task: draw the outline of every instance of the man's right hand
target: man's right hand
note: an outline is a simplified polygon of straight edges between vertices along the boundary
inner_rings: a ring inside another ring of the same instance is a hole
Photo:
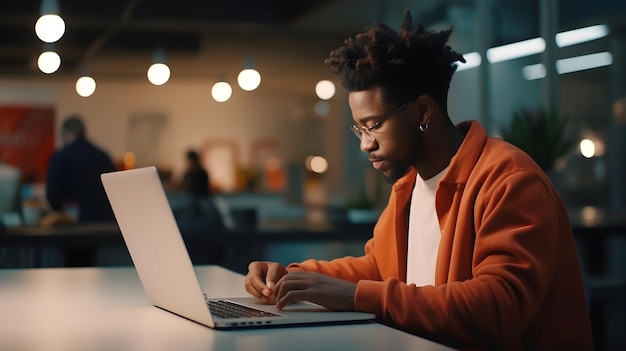
[[[282,277],[288,273],[285,267],[279,263],[262,261],[254,261],[248,265],[248,273],[245,279],[245,285],[246,291],[255,297],[265,302],[274,304],[276,301],[275,295],[273,289],[275,285]]]

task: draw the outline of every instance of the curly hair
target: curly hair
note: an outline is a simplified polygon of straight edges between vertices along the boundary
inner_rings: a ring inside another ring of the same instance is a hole
[[[410,12],[405,10],[400,31],[396,32],[384,23],[376,21],[374,27],[366,28],[363,32],[345,40],[344,45],[331,52],[325,62],[331,66],[331,71],[340,78],[342,86],[349,91],[359,91],[377,87],[381,87],[384,101],[399,103],[405,102],[422,94],[431,95],[445,110],[450,81],[455,70],[457,61],[465,62],[463,56],[455,52],[446,44],[453,29],[436,32],[426,30],[421,23],[414,27]]]

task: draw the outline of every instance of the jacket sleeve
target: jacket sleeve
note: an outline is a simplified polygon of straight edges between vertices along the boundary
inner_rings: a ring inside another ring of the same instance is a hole
[[[365,256],[355,257],[350,256],[339,258],[329,261],[308,260],[301,263],[292,263],[286,268],[291,271],[297,270],[306,271],[312,271],[350,281],[355,283],[362,280],[380,280],[381,276],[377,268],[375,256],[372,254],[374,243],[374,239],[369,239],[365,245]]]

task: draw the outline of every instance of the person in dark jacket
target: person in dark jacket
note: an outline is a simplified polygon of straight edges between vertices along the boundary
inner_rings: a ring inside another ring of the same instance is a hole
[[[106,152],[94,145],[87,139],[85,125],[81,116],[71,115],[63,122],[61,131],[63,146],[52,155],[49,163],[46,184],[46,195],[48,203],[53,211],[62,212],[72,216],[80,223],[97,222],[114,222],[114,216],[100,179],[101,173],[115,171],[115,167],[110,157]],[[92,265],[95,258],[95,249],[65,251],[66,265],[71,266]]]
[[[209,180],[209,175],[205,168],[201,165],[199,154],[193,150],[189,150],[186,155],[187,163],[187,168],[184,175],[182,186],[183,190],[192,196],[197,197],[204,197],[210,195]]]

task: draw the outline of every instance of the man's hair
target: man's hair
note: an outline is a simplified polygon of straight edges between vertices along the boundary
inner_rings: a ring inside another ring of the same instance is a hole
[[[329,64],[333,73],[340,78],[342,86],[349,91],[359,91],[377,87],[382,89],[383,99],[388,102],[403,103],[422,94],[431,95],[445,111],[446,109],[448,91],[451,78],[456,69],[456,61],[465,62],[463,56],[455,52],[446,44],[453,29],[438,31],[427,31],[421,23],[414,27],[410,12],[405,10],[401,28],[398,33],[385,24],[376,20],[374,27],[366,28],[363,32],[345,40],[344,45],[331,52],[325,63]]]
[[[85,135],[85,125],[81,117],[77,115],[71,115],[65,119],[62,125],[62,132],[66,133],[67,132],[71,133],[77,136],[84,137]]]

